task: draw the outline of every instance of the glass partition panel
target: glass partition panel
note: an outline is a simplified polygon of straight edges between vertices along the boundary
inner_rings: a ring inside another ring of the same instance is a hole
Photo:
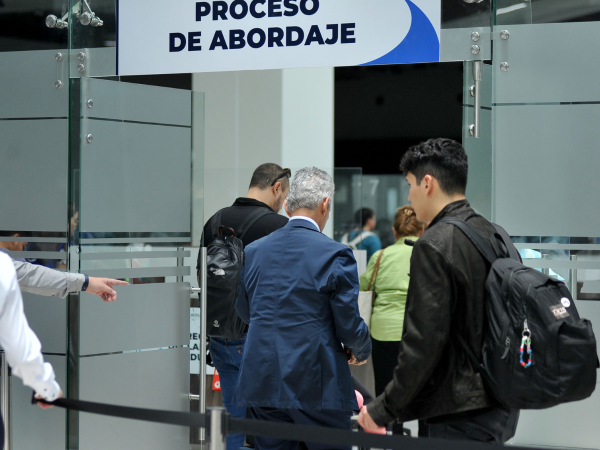
[[[32,406],[31,401],[32,391],[30,387],[23,385],[20,379],[13,377],[12,386],[12,415],[11,419],[12,435],[11,450],[29,450],[34,449],[55,450],[65,450],[66,446],[66,412],[61,408],[54,408],[46,410]],[[44,354],[44,360],[52,365],[56,376],[56,380],[63,389],[66,387],[66,373],[67,359],[65,355],[52,355]],[[48,302],[47,298],[43,300]]]
[[[106,304],[96,297],[83,293],[70,303],[69,351],[75,361],[69,368],[69,393],[71,397],[125,405],[186,411],[190,408],[188,397],[190,390],[190,283],[183,280],[191,275],[192,217],[202,220],[202,213],[192,215],[192,154],[195,161],[203,160],[203,146],[193,147],[193,107],[203,111],[203,98],[199,96],[193,106],[191,92],[110,80],[83,78],[72,80],[71,119],[71,186],[69,248],[69,269],[93,276],[125,279],[130,285],[116,288],[119,300],[113,304]],[[80,448],[130,448],[134,445],[142,445],[146,448],[189,448],[189,430],[179,427],[165,427],[144,423],[132,425],[119,419],[105,419],[99,428],[97,419],[69,413],[69,443],[78,442]],[[194,173],[198,199],[203,201],[203,181],[200,173]],[[203,130],[200,126],[196,141],[201,142]],[[149,397],[146,392],[160,392]]]
[[[116,52],[117,38],[117,0],[99,0],[89,1],[69,0],[69,44],[71,67],[71,77],[109,76],[117,74]]]
[[[493,102],[502,104],[555,103],[596,102],[600,100],[600,87],[596,75],[600,69],[600,54],[596,41],[600,28],[600,23],[576,23],[533,25],[513,25],[504,27],[510,34],[509,39],[494,39],[494,55],[498,56],[494,64],[495,89]]]
[[[53,267],[66,256],[58,249],[66,245],[68,190],[68,79],[66,30],[48,30],[44,25],[44,14],[61,7],[60,2],[43,0],[38,2],[3,1],[0,10],[0,112],[0,229],[0,241],[11,257],[24,259],[29,262]],[[10,417],[12,450],[27,450],[33,448],[65,449],[66,411],[57,409],[49,414],[31,407],[31,389],[23,385],[20,379],[12,376],[11,390],[2,394],[9,396],[12,407]],[[59,383],[64,388],[66,384],[66,300],[24,294],[24,307],[30,325],[40,340],[45,360],[52,364]]]
[[[492,75],[493,71],[490,65],[483,64],[483,75],[480,84],[481,107],[479,113],[480,120],[479,127],[480,135],[478,139],[472,135],[471,126],[475,127],[474,120],[475,112],[474,107],[475,83],[473,77],[473,62],[465,62],[464,73],[463,108],[463,134],[462,143],[468,156],[469,168],[466,196],[473,208],[487,219],[492,220],[492,117]]]
[[[362,168],[336,168],[334,171],[334,182],[336,186],[336,190],[333,201],[333,238],[339,242],[345,234],[349,233],[358,228],[360,224],[357,221],[357,213],[359,213],[362,207],[361,188],[362,190]],[[358,218],[360,221],[360,213]]]
[[[171,348],[159,350],[115,354],[84,358],[80,362],[80,395],[87,400],[111,404],[176,411],[189,411],[189,373],[180,369],[185,366],[189,371],[189,348]],[[187,428],[174,426],[81,413],[79,421],[79,448],[93,450],[129,450],[134,448],[155,449],[189,449],[189,434]]]
[[[600,319],[600,304],[592,300],[598,299],[596,285],[600,280],[600,261],[597,256],[599,217],[595,193],[600,187],[595,169],[599,162],[596,148],[599,137],[597,124],[599,93],[596,80],[598,48],[593,43],[598,32],[596,23],[537,24],[536,8],[551,5],[551,1],[535,0],[520,8],[505,12],[502,23],[497,15],[495,32],[508,31],[507,39],[494,39],[492,140],[493,144],[493,216],[513,237],[526,265],[545,271],[552,277],[565,280],[571,287],[580,315],[592,321]],[[541,411],[522,411],[517,432],[511,443],[521,445],[585,448],[597,448],[600,434],[592,422],[599,416],[599,395],[597,389],[591,398]],[[497,14],[503,8],[517,7],[519,2],[498,2]],[[533,25],[526,17],[517,18],[517,14],[526,12],[531,7]],[[581,2],[563,2],[564,7],[577,9]],[[548,423],[561,423],[560,431],[548,427]],[[581,190],[581,180],[586,180],[586,188]]]
[[[408,204],[409,185],[407,184],[405,175],[401,174],[393,175],[371,175],[363,174],[362,179],[362,188],[361,193],[362,207],[371,209],[375,212],[376,220],[376,226],[374,231],[380,240],[382,248],[394,244],[395,240],[394,234],[392,230],[394,222],[395,214],[400,207]]]
[[[440,42],[440,61],[481,60],[491,59],[491,8],[492,0],[485,0],[478,2],[467,2],[463,0],[443,0],[442,5],[442,16]]]

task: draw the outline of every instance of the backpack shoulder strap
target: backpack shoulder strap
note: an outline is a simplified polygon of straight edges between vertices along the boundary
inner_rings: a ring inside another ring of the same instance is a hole
[[[347,245],[353,248],[365,239],[371,236],[375,236],[376,235],[372,232],[368,231],[360,231],[356,237],[350,242],[349,242],[345,245]]]
[[[238,228],[235,233],[236,237],[243,241],[248,232],[257,221],[261,218],[267,215],[272,214],[276,214],[272,211],[264,207],[260,207],[247,216],[246,218]]]
[[[204,230],[201,237],[201,246],[205,247],[208,240],[212,243],[219,235],[219,230],[221,223],[221,219],[222,213],[225,208],[221,209],[210,218],[208,222],[210,226],[208,228],[209,236],[205,236]]]
[[[508,251],[510,258],[519,261],[521,261],[520,255],[514,245],[513,245],[509,235],[502,227],[496,224],[492,224],[502,239]]]
[[[454,225],[462,231],[469,239],[485,259],[492,264],[498,257],[490,245],[486,243],[482,237],[470,226],[465,222],[459,219],[451,217],[445,217],[440,220],[440,222],[445,222]]]
[[[455,331],[455,335],[464,349],[467,354],[468,357],[477,369],[479,368],[481,363],[477,357],[475,355],[464,338],[462,337],[458,331]]]

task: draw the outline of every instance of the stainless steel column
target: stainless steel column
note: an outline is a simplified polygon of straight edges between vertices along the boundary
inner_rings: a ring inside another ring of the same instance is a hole
[[[200,388],[199,392],[200,400],[200,405],[199,410],[201,414],[206,413],[206,346],[207,298],[207,251],[207,247],[200,247],[200,253],[201,269],[200,271],[199,286],[201,290],[200,295],[200,331],[199,362],[200,368],[199,372],[200,380]],[[205,428],[200,428],[200,441],[205,441],[206,437]]]
[[[2,416],[4,423],[4,450],[11,450],[11,413],[10,415],[11,407],[10,403],[11,383],[10,369],[6,359],[6,355],[3,351],[0,355],[1,359],[0,366],[0,407]]]
[[[184,257],[177,257],[177,267],[183,267],[184,265]],[[183,282],[183,276],[177,276],[176,278],[176,282],[181,283],[179,282]],[[184,249],[184,247],[177,247],[177,251],[181,253]]]
[[[570,290],[573,300],[577,300],[577,288],[578,290],[577,270],[576,268],[572,268],[571,270],[570,268]],[[576,262],[577,260],[577,255],[571,255],[570,258],[571,261]]]
[[[480,127],[481,119],[480,121],[481,113],[481,83],[483,75],[483,61],[473,61],[473,77],[475,85],[474,92],[474,131],[473,136],[476,138],[480,138]]]
[[[542,268],[542,273],[548,276],[549,276],[550,272],[550,269],[548,268]],[[543,254],[541,255],[543,260],[547,260],[549,259],[549,255],[547,254]]]
[[[225,408],[221,407],[210,408],[209,422],[210,420],[210,441],[209,450],[226,450],[225,441],[224,424]]]

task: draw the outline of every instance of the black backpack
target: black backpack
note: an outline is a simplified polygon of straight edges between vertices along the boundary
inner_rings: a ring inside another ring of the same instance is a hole
[[[274,213],[266,208],[258,208],[248,215],[242,224],[236,230],[223,226],[221,220],[223,209],[219,211],[213,216],[210,229],[213,239],[207,249],[207,336],[231,339],[240,339],[245,329],[245,324],[237,314],[235,310],[240,274],[244,264],[244,249],[243,240],[247,233],[258,220],[264,216]],[[198,259],[197,268],[198,280],[200,276],[200,263]]]
[[[486,281],[486,307],[489,325],[484,336],[481,362],[474,354],[462,336],[456,334],[469,357],[478,369],[487,386],[496,399],[506,407],[518,409],[544,409],[563,403],[585,399],[591,395],[595,388],[598,363],[595,338],[590,320],[580,318],[575,304],[565,284],[521,263],[517,251],[505,230],[495,224],[497,232],[490,247],[475,230],[459,219],[446,217],[440,220],[454,225],[462,231],[492,266]]]

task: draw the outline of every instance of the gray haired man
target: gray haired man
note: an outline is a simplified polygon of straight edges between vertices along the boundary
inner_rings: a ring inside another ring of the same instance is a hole
[[[314,166],[297,171],[291,185],[285,207],[290,219],[286,226],[247,246],[245,252],[246,262],[242,272],[236,311],[249,326],[236,393],[237,405],[251,408],[254,419],[350,429],[351,411],[358,408],[348,364],[363,364],[371,353],[371,343],[367,326],[359,315],[357,299],[359,287],[356,262],[350,248],[322,234],[329,216],[334,184],[330,175]],[[298,442],[255,437],[257,449],[294,450]],[[307,442],[310,450],[323,447]]]

